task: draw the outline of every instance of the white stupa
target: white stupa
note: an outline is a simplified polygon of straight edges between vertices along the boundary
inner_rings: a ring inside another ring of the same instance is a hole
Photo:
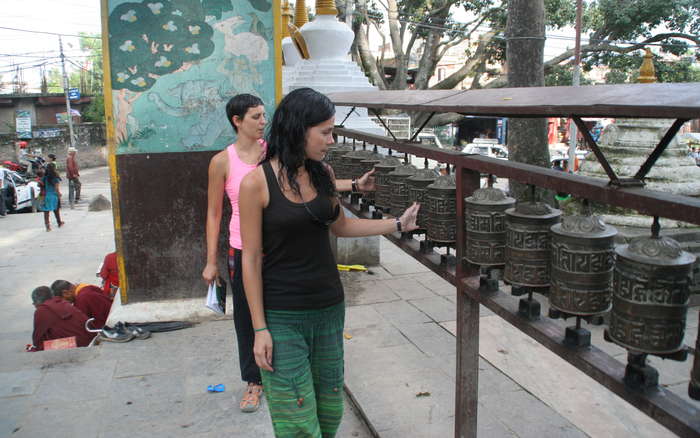
[[[336,18],[337,12],[334,0],[317,0],[316,5],[316,16],[312,22],[304,22],[306,18],[305,0],[297,0],[295,11],[295,26],[299,27],[301,35],[308,49],[308,60],[304,58],[290,37],[283,38],[282,45],[286,66],[283,70],[283,93],[286,94],[295,89],[306,87],[310,87],[322,93],[378,90],[369,81],[360,68],[350,57],[349,53],[355,35],[350,28]],[[384,129],[369,118],[366,108],[356,108],[343,124],[347,128],[375,134],[384,135]],[[346,107],[336,107],[336,124],[344,121],[352,108]]]

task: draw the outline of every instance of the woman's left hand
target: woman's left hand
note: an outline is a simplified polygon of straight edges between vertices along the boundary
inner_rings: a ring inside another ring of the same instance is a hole
[[[376,190],[375,182],[375,178],[373,175],[375,170],[374,168],[367,172],[360,177],[357,181],[357,185],[359,190],[363,192],[371,192]]]
[[[402,231],[406,232],[411,231],[418,229],[417,220],[417,215],[420,208],[420,203],[414,202],[410,207],[406,209],[399,219],[401,223],[401,227]]]

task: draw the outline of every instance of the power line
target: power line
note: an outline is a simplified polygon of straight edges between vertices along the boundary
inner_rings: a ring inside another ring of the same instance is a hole
[[[13,28],[0,26],[0,29],[16,31],[23,32],[38,34],[45,34],[59,36],[66,36],[84,38],[97,39],[101,39],[101,37],[97,37],[85,35],[68,34],[51,32],[40,31],[24,29]]]

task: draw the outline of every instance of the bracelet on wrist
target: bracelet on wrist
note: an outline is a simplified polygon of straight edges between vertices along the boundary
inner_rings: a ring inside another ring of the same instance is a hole
[[[399,217],[395,218],[396,224],[396,228],[398,232],[402,232],[402,225]]]
[[[358,192],[360,191],[358,187],[357,181],[358,180],[354,179],[351,182],[351,188],[352,192]]]
[[[254,330],[255,332],[259,332],[264,331],[269,329],[266,327],[261,327],[263,328],[255,329]]]

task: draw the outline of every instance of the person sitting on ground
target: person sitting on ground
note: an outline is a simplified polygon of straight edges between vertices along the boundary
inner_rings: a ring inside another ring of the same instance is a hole
[[[103,281],[103,293],[112,300],[119,286],[119,278],[116,252],[111,252],[106,255],[102,264],[99,275]]]
[[[102,289],[94,285],[81,284],[75,285],[65,280],[55,280],[51,286],[54,296],[61,297],[67,301],[72,303],[88,317],[96,319],[91,323],[92,328],[101,329],[106,323],[111,307],[112,301],[102,293]]]
[[[77,346],[82,347],[89,345],[95,334],[86,331],[85,324],[88,318],[84,313],[60,297],[52,295],[51,289],[46,286],[41,286],[34,289],[31,296],[35,309],[34,318],[33,343],[36,350],[43,350],[45,341],[75,336]]]

